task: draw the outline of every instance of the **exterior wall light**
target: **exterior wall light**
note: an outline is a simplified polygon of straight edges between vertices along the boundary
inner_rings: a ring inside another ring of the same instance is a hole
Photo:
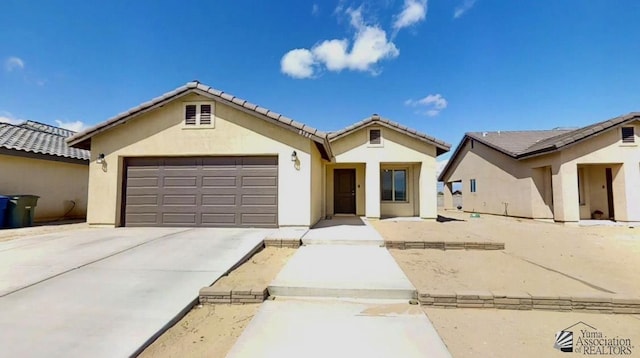
[[[297,156],[297,152],[294,150],[291,155],[291,161],[293,162],[297,162],[298,158]]]
[[[98,156],[97,160],[96,161],[97,164],[103,164],[105,161],[105,155],[104,153],[100,153]]]

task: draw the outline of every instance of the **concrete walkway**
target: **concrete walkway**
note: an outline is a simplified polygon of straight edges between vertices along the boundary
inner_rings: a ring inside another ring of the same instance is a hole
[[[1,356],[13,357],[126,357],[133,354],[186,308],[190,308],[197,296],[199,289],[212,283],[260,244],[270,230],[213,229],[88,229],[13,240],[0,244],[0,346]]]
[[[417,297],[415,288],[397,264],[386,248],[377,246],[349,245],[312,245],[301,247],[290,260],[268,287],[271,295],[279,297],[284,296],[346,297],[355,298],[400,299],[410,300]]]
[[[322,220],[312,228],[301,238],[304,245],[328,244],[349,245],[376,245],[380,246],[384,245],[384,238],[370,225],[366,219],[355,216],[338,216],[328,220]]]
[[[419,306],[408,305],[405,301],[342,300],[302,299],[282,299],[278,298],[274,301],[266,301],[227,356],[227,358],[337,357],[398,358],[451,357],[446,347],[428,319]]]
[[[409,304],[410,300],[416,298],[416,290],[385,247],[381,247],[385,240],[365,221],[356,217],[340,217],[320,222],[303,237],[304,246],[298,250],[269,286],[270,295],[276,300],[265,302],[226,357],[233,358],[258,357],[408,357],[450,357],[449,352],[425,314],[418,306]]]

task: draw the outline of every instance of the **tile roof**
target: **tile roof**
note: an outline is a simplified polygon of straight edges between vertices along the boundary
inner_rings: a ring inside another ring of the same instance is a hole
[[[18,127],[30,129],[39,131],[51,134],[53,134],[65,137],[69,137],[76,133],[76,132],[67,129],[61,128],[38,122],[29,120],[25,122],[17,125]]]
[[[505,153],[513,157],[516,157],[526,152],[532,146],[542,141],[570,132],[572,130],[532,130],[528,131],[504,131],[482,132],[472,132],[466,133],[467,136]]]
[[[575,129],[534,130],[524,131],[468,132],[463,138],[446,164],[438,178],[439,181],[443,181],[447,172],[467,139],[471,138],[510,156],[519,160],[557,151],[575,143],[582,141],[619,126],[640,119],[640,111],[631,113]]]
[[[13,125],[6,123],[0,123],[0,148],[55,156],[60,157],[83,160],[90,160],[90,152],[82,149],[72,148],[66,144],[64,134],[66,130],[62,129],[59,131],[53,130],[51,126],[43,125],[50,128],[41,127],[45,130],[33,129],[31,127],[35,122],[28,124],[29,122],[18,125]],[[53,134],[56,132],[60,134]]]
[[[329,150],[328,142],[326,144],[326,133],[311,127],[263,107],[254,104],[240,98],[205,85],[197,81],[193,81],[186,84],[162,95],[119,114],[106,121],[70,137],[67,141],[71,146],[83,147],[88,149],[91,137],[95,134],[118,125],[135,116],[178,97],[194,92],[214,98],[224,103],[252,112],[263,118],[284,126],[289,129],[294,131],[301,135],[312,139],[317,142],[322,143]]]
[[[331,142],[341,137],[364,127],[369,126],[374,124],[378,124],[395,130],[420,140],[436,146],[437,150],[437,156],[450,150],[451,145],[434,137],[428,135],[385,118],[383,118],[376,114],[373,115],[349,126],[337,131],[329,133],[328,137]]]

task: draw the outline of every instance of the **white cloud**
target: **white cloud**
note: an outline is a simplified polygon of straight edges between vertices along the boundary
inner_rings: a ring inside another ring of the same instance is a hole
[[[405,0],[404,2],[403,9],[400,14],[397,15],[393,24],[393,27],[396,31],[413,25],[425,19],[427,11],[427,0]]]
[[[59,127],[76,132],[79,132],[87,128],[87,127],[83,122],[78,120],[76,121],[69,121],[55,120],[58,126]]]
[[[355,31],[352,41],[345,39],[324,40],[310,49],[295,49],[286,53],[281,60],[281,72],[296,78],[309,78],[314,76],[316,70],[324,68],[330,71],[338,72],[345,69],[372,73],[377,75],[378,71],[375,66],[379,61],[397,57],[399,52],[394,43],[389,40],[385,31],[377,25],[369,25],[363,20],[361,8],[355,9],[348,8],[345,12],[350,16],[350,24]]]
[[[413,107],[420,107],[424,110],[418,112],[430,116],[436,116],[449,105],[447,101],[441,94],[430,94],[425,97],[417,100],[409,99],[405,101],[405,105]]]
[[[319,14],[320,9],[318,4],[314,3],[312,6],[312,15],[316,16],[317,15]]]
[[[281,71],[286,74],[294,78],[308,78],[313,76],[315,62],[313,54],[307,49],[295,49],[286,53],[281,60]]]
[[[24,69],[25,65],[24,61],[17,57],[12,57],[14,56],[7,58],[5,61],[5,69],[6,71],[11,72],[15,70],[19,70]]]
[[[5,111],[0,111],[0,123],[7,123],[15,125],[19,124],[25,121],[22,120],[17,118],[9,112]]]
[[[456,19],[462,16],[463,15],[475,5],[476,1],[477,0],[463,0],[462,4],[461,4],[455,8],[453,17]]]

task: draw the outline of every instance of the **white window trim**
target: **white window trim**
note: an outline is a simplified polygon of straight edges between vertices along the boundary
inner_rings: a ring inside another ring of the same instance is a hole
[[[367,132],[367,139],[366,137],[367,142],[367,146],[370,147],[377,148],[384,147],[384,135],[382,128],[376,127],[374,128],[369,128]],[[376,130],[380,131],[380,143],[378,144],[372,144],[370,141],[371,130]]]
[[[215,113],[216,103],[213,101],[196,101],[192,102],[183,102],[181,117],[182,123],[182,129],[210,129],[215,128]],[[196,125],[187,125],[185,121],[185,113],[187,105],[196,105]],[[211,105],[211,124],[200,124],[201,108],[202,105]]]
[[[394,200],[395,198],[395,177],[396,176],[392,175],[392,200],[382,200],[382,184],[381,182],[380,191],[381,203],[388,204],[404,204],[411,203],[411,184],[409,178],[412,174],[409,167],[399,166],[394,166],[392,167],[384,167],[380,168],[381,174],[383,170],[398,171],[405,171],[406,199],[403,201]]]

